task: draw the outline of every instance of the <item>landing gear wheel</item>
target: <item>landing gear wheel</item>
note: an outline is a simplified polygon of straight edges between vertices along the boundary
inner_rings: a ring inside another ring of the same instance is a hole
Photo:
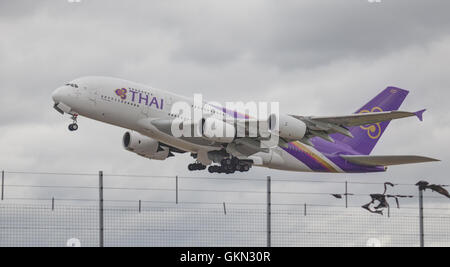
[[[74,131],[78,130],[78,125],[75,123],[71,124],[70,124],[68,128],[70,131]]]
[[[211,173],[219,173],[232,174],[236,172],[248,172],[252,166],[250,162],[244,160],[240,160],[240,159],[236,157],[231,157],[233,158],[224,158],[220,161],[220,165],[210,166],[208,167],[208,171]]]
[[[236,170],[236,167],[233,165],[228,165],[226,169],[228,169],[226,170],[232,173]]]
[[[218,174],[222,173],[225,173],[226,172],[223,167],[217,166],[216,173],[220,173]]]
[[[73,114],[72,117],[73,123],[69,125],[68,129],[71,131],[75,131],[78,130],[77,120],[78,114]]]
[[[209,166],[208,169],[209,174],[210,173],[214,173],[214,167],[216,166]]]
[[[188,168],[190,171],[201,170],[205,170],[206,168],[206,166],[200,163],[192,163],[194,164],[190,164],[189,163]]]

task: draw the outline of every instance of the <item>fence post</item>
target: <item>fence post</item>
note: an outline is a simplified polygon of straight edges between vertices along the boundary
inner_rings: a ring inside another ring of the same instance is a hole
[[[176,203],[177,205],[179,201],[178,198],[178,176],[176,176]]]
[[[346,180],[345,185],[345,207],[348,208],[348,183]]]
[[[419,211],[420,229],[420,247],[424,247],[424,225],[423,206],[423,187],[420,185],[418,186],[419,190]]]
[[[2,170],[2,177],[1,192],[1,199],[3,202],[4,198],[4,170]]]
[[[269,176],[267,176],[267,247],[271,247],[271,177]]]
[[[104,220],[103,213],[103,171],[99,171],[99,247],[104,247]]]

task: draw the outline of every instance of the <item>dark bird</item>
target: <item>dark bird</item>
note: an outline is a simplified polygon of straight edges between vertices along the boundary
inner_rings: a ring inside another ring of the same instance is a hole
[[[396,202],[397,206],[397,208],[400,208],[399,202],[399,198],[406,198],[406,197],[410,198],[414,196],[400,195],[388,195],[386,194],[388,187],[389,186],[393,187],[396,185],[387,181],[385,184],[384,182],[384,190],[383,194],[370,194],[372,201],[362,206],[362,207],[372,213],[377,213],[383,215],[383,209],[386,208],[390,208],[389,202],[386,200],[389,198],[394,198]],[[371,205],[375,205],[375,201],[379,203],[375,207],[371,208]]]
[[[384,185],[384,193],[382,194],[386,194],[387,190],[387,185],[391,186],[392,187],[396,186],[394,184],[389,182],[385,182]]]
[[[383,215],[383,211],[381,210],[372,210],[370,206],[372,203],[371,201],[370,203],[363,205],[362,208],[363,208],[369,211],[369,212],[378,214]]]
[[[389,205],[386,199],[386,195],[384,194],[372,194],[370,195],[372,199],[372,203],[376,203],[374,202],[377,201],[379,202],[378,206],[375,207],[376,210],[385,208],[389,208]]]
[[[447,197],[448,198],[450,198],[450,195],[448,191],[444,188],[442,187],[444,186],[439,185],[431,184],[433,185],[429,185],[427,188],[431,189],[431,190]]]
[[[329,194],[332,196],[338,199],[342,199],[345,195],[345,197],[349,196],[353,196],[355,194],[349,193],[344,193],[342,194]]]
[[[424,190],[429,189],[431,190],[447,197],[448,198],[450,198],[450,194],[449,193],[444,187],[444,185],[429,184],[427,181],[420,181],[415,185],[418,186],[419,186],[419,190],[426,191]]]

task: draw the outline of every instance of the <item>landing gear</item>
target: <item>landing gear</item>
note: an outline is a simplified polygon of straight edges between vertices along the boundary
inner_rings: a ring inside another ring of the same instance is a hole
[[[68,129],[70,130],[68,131],[74,131],[78,130],[78,126],[77,121],[78,114],[76,114],[72,115],[72,117],[73,123],[69,125]]]
[[[211,165],[207,168],[209,173],[220,173],[231,174],[237,172],[246,172],[250,170],[252,166],[253,162],[248,159],[240,159],[236,157],[230,156],[229,154],[221,155],[217,155],[217,157],[210,158],[213,162],[220,163],[220,165]],[[195,163],[189,164],[188,167],[189,171],[205,170],[207,167],[198,161]],[[197,159],[197,154],[190,154],[195,159]]]
[[[213,165],[211,166],[209,166],[208,169],[209,173],[223,173],[224,171],[221,166]]]
[[[245,172],[249,171],[250,167],[250,165],[246,164],[242,165],[238,165],[236,168],[237,171],[241,172]]]
[[[236,172],[237,171],[241,172],[245,172],[249,171],[251,167],[251,163],[246,161],[240,160],[238,158],[232,157],[234,158],[228,158],[222,159],[221,164],[220,166],[214,165],[209,167],[208,170],[211,173],[222,173],[231,174]]]
[[[194,164],[189,164],[188,166],[188,170],[190,171],[201,170],[205,170],[206,168],[206,166],[200,163],[192,163]]]
[[[78,125],[75,123],[71,124],[70,124],[68,128],[70,132],[71,131],[74,131],[78,130]]]

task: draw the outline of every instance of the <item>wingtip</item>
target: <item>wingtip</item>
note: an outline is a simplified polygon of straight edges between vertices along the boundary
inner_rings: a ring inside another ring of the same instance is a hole
[[[421,110],[420,110],[416,112],[414,112],[414,113],[419,120],[422,121],[423,121],[423,114],[426,110],[427,109],[423,109]]]
[[[429,162],[439,162],[442,160],[438,159],[437,159],[429,157],[422,157],[425,159]]]

